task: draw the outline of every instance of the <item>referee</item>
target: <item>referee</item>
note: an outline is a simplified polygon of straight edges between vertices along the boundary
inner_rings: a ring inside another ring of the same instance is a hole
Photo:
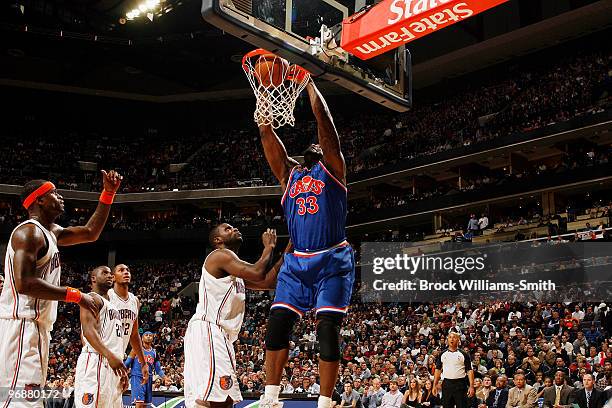
[[[438,357],[436,361],[436,367],[434,379],[433,390],[436,395],[440,389],[439,383],[442,372],[444,375],[444,379],[442,383],[442,403],[444,408],[468,408],[468,396],[471,400],[475,393],[474,386],[474,375],[469,354],[459,349],[460,334],[454,332],[450,332],[447,339],[448,347]]]

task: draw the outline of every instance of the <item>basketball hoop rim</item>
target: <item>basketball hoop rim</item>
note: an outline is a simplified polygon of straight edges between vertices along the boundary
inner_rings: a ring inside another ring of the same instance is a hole
[[[246,61],[250,58],[255,57],[253,56],[258,56],[266,54],[275,55],[273,53],[261,48],[259,48],[251,51],[245,54],[242,59],[242,65],[243,67],[247,66]]]
[[[269,51],[261,48],[259,48],[251,51],[244,55],[242,59],[242,66],[245,71],[250,71],[249,66],[246,61],[250,58],[257,56],[260,56],[268,54],[282,59],[283,58]],[[289,69],[294,69],[303,71],[306,74],[310,74],[310,72],[302,67],[296,64],[294,64],[288,61],[289,63]]]

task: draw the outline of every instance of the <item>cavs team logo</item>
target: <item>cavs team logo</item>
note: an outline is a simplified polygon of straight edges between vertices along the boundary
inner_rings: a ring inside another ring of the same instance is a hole
[[[225,376],[221,376],[219,381],[221,389],[225,390],[229,390],[232,387],[233,383],[231,376],[227,375]]]
[[[89,393],[85,393],[82,398],[82,404],[87,405],[92,404],[94,399],[94,398],[93,394]]]

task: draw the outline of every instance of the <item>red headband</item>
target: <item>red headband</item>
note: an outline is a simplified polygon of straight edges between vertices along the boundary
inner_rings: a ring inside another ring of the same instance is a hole
[[[23,207],[27,210],[31,206],[36,199],[44,195],[51,190],[55,189],[55,185],[51,182],[47,181],[29,195],[23,202]]]

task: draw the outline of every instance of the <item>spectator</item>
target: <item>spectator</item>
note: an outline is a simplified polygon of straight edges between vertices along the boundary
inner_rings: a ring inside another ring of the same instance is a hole
[[[602,408],[607,400],[604,392],[597,390],[594,386],[594,377],[592,373],[587,373],[582,377],[583,385],[583,389],[575,391],[575,403],[581,408]]]
[[[479,401],[479,405],[483,403],[487,400],[489,394],[493,388],[492,387],[492,381],[490,376],[486,375],[485,375],[482,380],[482,385],[476,392],[475,396],[478,401]]]
[[[547,376],[544,380],[543,384],[538,388],[538,393],[537,395],[538,399],[541,398],[543,398],[544,392],[546,389],[553,386],[553,382],[552,378],[548,377]]]
[[[557,357],[555,360],[555,365],[553,369],[555,373],[555,383],[556,381],[556,376],[557,378],[556,372],[562,372],[564,378],[569,376],[569,369],[565,366],[565,362],[562,357]]]
[[[289,382],[287,376],[283,376],[281,380],[280,389],[280,393],[285,394],[289,394],[294,392],[294,390],[293,386]]]
[[[316,383],[311,383],[311,381],[310,377],[303,377],[302,382],[301,386],[300,386],[293,391],[296,393],[304,393],[314,395],[319,393],[320,389]]]
[[[525,374],[516,374],[514,377],[514,382],[515,386],[509,390],[506,408],[535,408],[537,404],[536,391],[534,388],[526,384],[525,378]]]
[[[554,382],[553,386],[546,389],[543,394],[544,398],[543,406],[547,408],[571,408],[574,401],[574,388],[564,383],[566,375],[563,371],[559,370],[555,372]]]
[[[397,381],[391,380],[389,383],[389,391],[384,394],[381,404],[381,408],[400,408],[402,401],[402,394],[398,390],[398,386]]]
[[[407,405],[409,407],[417,407],[421,404],[422,398],[422,392],[420,384],[416,378],[412,378],[409,382],[408,388],[403,396],[402,403]]]
[[[507,378],[504,374],[497,376],[495,389],[489,392],[488,396],[484,404],[480,404],[478,408],[505,408],[508,400]]]
[[[361,408],[361,397],[357,391],[353,389],[353,385],[349,382],[344,383],[344,391],[341,395],[342,402],[339,406],[342,408]]]
[[[468,222],[467,229],[468,235],[469,233],[472,237],[478,234],[479,228],[479,224],[475,214],[471,214]]]
[[[585,317],[585,312],[581,310],[580,305],[576,304],[578,305],[575,305],[575,309],[573,313],[572,314],[572,318],[578,320],[578,321],[582,321]]]
[[[382,397],[385,395],[385,390],[381,388],[381,383],[379,378],[373,378],[371,382],[372,384],[364,394],[362,398],[362,404],[364,408],[375,408],[381,405],[382,401]]]
[[[479,229],[481,232],[488,228],[489,222],[489,220],[485,213],[482,213],[480,218],[478,221],[478,225]]]
[[[438,395],[434,394],[433,389],[433,382],[431,379],[427,379],[424,384],[423,394],[421,400],[421,405],[424,407],[432,407],[430,408],[441,406],[442,402]]]
[[[589,345],[587,340],[582,331],[578,331],[576,335],[577,336],[572,345],[573,350],[574,350],[578,353],[585,355],[589,349]]]
[[[310,377],[309,377],[311,385],[309,389],[308,388],[308,393],[311,394],[318,395],[320,392],[320,386],[316,381],[316,376],[314,375],[310,375]]]
[[[158,389],[159,391],[174,392],[179,392],[178,388],[174,385],[173,380],[169,377],[171,376],[166,376],[163,381],[163,385],[160,385]]]

